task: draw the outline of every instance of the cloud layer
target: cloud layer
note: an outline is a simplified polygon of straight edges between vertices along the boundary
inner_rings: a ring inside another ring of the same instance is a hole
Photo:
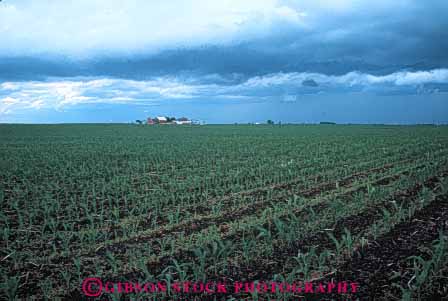
[[[5,0],[0,3],[0,79],[9,76],[18,78],[25,73],[28,79],[33,76],[114,76],[132,78],[152,76],[156,73],[166,74],[184,71],[198,71],[202,73],[241,73],[251,75],[281,72],[322,72],[328,74],[342,74],[352,71],[388,73],[417,65],[421,69],[448,68],[448,31],[448,2],[444,0],[414,1],[410,0],[390,1],[326,0],[304,1],[278,0],[173,1],[115,0],[80,0],[76,1],[32,0]],[[25,60],[28,66],[20,65]]]
[[[277,26],[305,27],[304,19],[306,14],[290,6],[285,5],[275,0],[251,0],[241,1],[235,0],[213,1],[201,0],[188,2],[180,0],[166,1],[157,0],[153,1],[137,0],[124,1],[118,0],[87,0],[65,1],[44,0],[40,1],[24,0],[10,1],[0,4],[0,34],[4,42],[0,46],[0,52],[18,54],[34,54],[51,53],[84,56],[96,55],[101,52],[125,54],[131,52],[154,52],[164,48],[181,46],[188,47],[204,44],[227,44],[237,40],[259,38],[270,32]]]
[[[408,72],[398,72],[382,76],[353,72],[338,76],[315,73],[278,73],[261,76],[256,76],[243,81],[237,78],[224,78],[216,74],[200,77],[160,77],[142,81],[123,79],[97,78],[84,78],[56,79],[43,82],[5,82],[0,85],[0,114],[9,114],[22,110],[47,108],[61,110],[67,107],[83,104],[149,104],[160,101],[178,99],[225,99],[258,100],[268,99],[275,100],[290,100],[305,95],[322,93],[369,92],[400,94],[409,94],[434,93],[448,91],[448,69],[436,69],[430,71]]]

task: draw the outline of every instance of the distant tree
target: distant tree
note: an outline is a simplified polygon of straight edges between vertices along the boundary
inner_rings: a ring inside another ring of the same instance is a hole
[[[268,121],[267,119],[267,124],[271,125],[275,124],[273,123],[275,122],[269,119]]]
[[[136,120],[136,123],[141,125],[143,122],[142,120]]]

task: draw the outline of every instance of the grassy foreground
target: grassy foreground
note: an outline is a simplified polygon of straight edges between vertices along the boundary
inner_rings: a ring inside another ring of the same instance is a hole
[[[266,125],[153,126],[91,124],[87,125],[0,125],[0,228],[2,238],[0,252],[1,284],[0,299],[85,298],[82,286],[84,278],[94,277],[113,282],[170,283],[178,281],[224,282],[303,281],[326,283],[333,281],[358,282],[359,289],[352,297],[390,300],[434,298],[448,294],[448,126]],[[183,293],[186,297],[216,298],[334,298],[336,295],[298,292],[236,292],[229,289],[225,294]],[[165,293],[138,292],[127,294],[116,291],[103,293],[101,298],[110,300],[167,297]]]

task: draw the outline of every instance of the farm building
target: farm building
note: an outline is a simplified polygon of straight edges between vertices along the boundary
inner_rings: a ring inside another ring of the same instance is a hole
[[[167,122],[167,118],[162,116],[159,116],[155,118],[155,123],[162,124],[168,123]]]
[[[148,117],[146,123],[148,125],[163,124],[167,124],[186,125],[195,124],[195,122],[191,120],[186,117],[182,117],[178,119],[177,119],[174,117],[169,117],[159,116],[154,118]]]

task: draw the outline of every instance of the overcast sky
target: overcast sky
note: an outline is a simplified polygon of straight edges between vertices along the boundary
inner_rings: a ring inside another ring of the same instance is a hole
[[[347,123],[448,123],[448,0],[413,1],[409,0],[384,1],[326,0],[302,1],[249,0],[196,1],[122,0],[3,0],[0,4],[0,122],[126,122],[156,115],[185,115],[211,123],[260,122],[270,119],[286,122],[317,122],[325,120]]]

